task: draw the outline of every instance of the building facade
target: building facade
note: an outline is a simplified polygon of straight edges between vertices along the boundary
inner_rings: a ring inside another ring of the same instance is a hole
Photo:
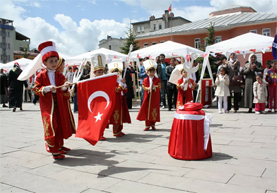
[[[13,54],[14,46],[15,33],[15,29],[13,25],[13,22],[14,21],[1,18],[0,19],[0,62],[2,63],[6,63],[13,60],[14,56]]]
[[[241,6],[233,5],[224,9],[213,12],[210,14],[209,18],[177,26],[170,29],[165,29],[137,35],[136,40],[139,41],[138,45],[142,48],[151,45],[164,42],[169,40],[191,46],[199,49],[205,47],[206,44],[205,39],[208,34],[207,28],[213,23],[215,30],[215,36],[216,42],[218,42],[232,38],[242,34],[250,32],[255,33],[262,34],[268,36],[274,37],[277,32],[277,13],[262,13],[256,12],[253,8]]]
[[[29,53],[27,54],[29,59],[33,59],[37,54],[38,53],[32,53],[28,52],[29,50],[30,42],[30,38],[29,38],[18,32],[16,32],[15,28],[13,25],[13,21],[11,20],[0,18],[0,62],[2,63],[6,63],[12,61],[16,59],[22,58],[24,53],[27,52]]]
[[[111,36],[107,36],[107,39],[104,39],[99,42],[99,48],[104,48],[115,51],[119,52],[123,51],[121,49],[121,47],[124,47],[124,43],[125,39],[121,38],[112,38]]]
[[[185,19],[181,17],[175,17],[173,12],[169,13],[168,9],[167,11],[166,9],[165,12],[160,18],[155,18],[155,16],[150,16],[149,20],[138,22],[131,23],[133,26],[133,31],[134,35],[138,36],[142,34],[146,34],[150,32],[153,32],[161,30],[170,28],[181,25],[186,23],[190,23],[190,21]]]

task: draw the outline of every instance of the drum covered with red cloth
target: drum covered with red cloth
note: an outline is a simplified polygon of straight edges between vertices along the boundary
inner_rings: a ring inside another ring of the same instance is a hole
[[[204,145],[204,130],[205,112],[201,110],[203,106],[199,103],[185,103],[184,108],[176,111],[173,122],[169,141],[169,145],[168,152],[173,158],[185,160],[195,160],[206,159],[212,156],[211,138],[209,134],[207,145]]]

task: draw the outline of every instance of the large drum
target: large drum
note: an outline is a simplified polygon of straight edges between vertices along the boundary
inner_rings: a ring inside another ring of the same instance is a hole
[[[208,158],[212,156],[212,151],[211,138],[209,132],[209,125],[211,122],[211,115],[206,115],[205,117],[205,113],[202,109],[203,105],[199,103],[185,103],[184,108],[176,111],[173,122],[169,141],[169,145],[168,152],[173,158],[185,160],[197,160],[204,159]]]

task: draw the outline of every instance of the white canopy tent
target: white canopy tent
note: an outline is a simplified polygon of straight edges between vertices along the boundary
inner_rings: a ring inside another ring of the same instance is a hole
[[[142,57],[140,58],[147,57],[151,58],[153,59],[158,56],[162,53],[165,54],[166,58],[176,57],[181,56],[185,58],[187,54],[188,55],[189,55],[193,53],[199,54],[203,54],[204,52],[195,48],[182,44],[171,41],[167,41],[165,42],[154,45],[144,48],[137,50],[131,53],[131,57],[134,58],[138,57],[136,58]]]
[[[208,68],[209,74],[212,79],[214,85],[214,82],[211,69],[209,62],[209,55],[211,52],[218,53],[222,53],[226,55],[229,53],[234,52],[238,52],[242,54],[244,53],[259,52],[271,51],[271,47],[274,39],[275,38],[266,36],[253,33],[247,33],[242,35],[211,45],[206,47],[206,49],[205,53],[207,53],[207,54],[204,58],[204,60],[200,78],[200,81],[203,77],[205,72],[206,67]],[[199,94],[199,89],[198,91],[197,98]]]
[[[3,70],[7,72],[11,70],[16,62],[20,65],[20,67],[22,70],[26,68],[27,66],[32,60],[25,58],[21,58],[7,63],[6,64],[2,64],[1,62],[0,66],[0,70],[2,68]]]
[[[69,66],[79,65],[79,62],[80,64],[85,57],[87,61],[90,61],[91,59],[91,55],[98,53],[104,54],[106,58],[108,64],[109,63],[110,63],[112,59],[120,59],[125,60],[127,57],[127,55],[111,50],[105,48],[102,48],[92,51],[79,55],[66,59],[66,64]]]

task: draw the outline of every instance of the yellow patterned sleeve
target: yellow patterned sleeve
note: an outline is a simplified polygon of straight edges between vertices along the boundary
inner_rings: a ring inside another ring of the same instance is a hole
[[[42,83],[42,79],[40,75],[38,75],[35,82],[33,90],[36,95],[40,96],[44,96]]]

